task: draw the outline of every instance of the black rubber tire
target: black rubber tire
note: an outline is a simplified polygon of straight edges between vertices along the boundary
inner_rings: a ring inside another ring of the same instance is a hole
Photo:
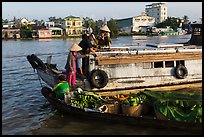
[[[181,79],[183,79],[187,77],[188,73],[188,71],[186,67],[181,64],[180,64],[176,66],[175,70],[175,74],[176,78]]]
[[[98,88],[102,88],[106,86],[108,82],[108,76],[105,71],[101,70],[97,69],[99,70],[94,70],[90,73],[89,80],[92,87]]]
[[[39,68],[43,70],[46,70],[46,67],[42,60],[38,58],[35,54],[33,54],[31,55],[31,59],[34,63],[36,67],[37,66],[36,68]]]

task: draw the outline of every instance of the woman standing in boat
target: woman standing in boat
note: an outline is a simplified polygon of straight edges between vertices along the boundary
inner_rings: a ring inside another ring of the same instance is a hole
[[[67,82],[68,82],[72,90],[73,89],[76,87],[76,75],[77,71],[76,64],[77,58],[80,58],[78,57],[77,56],[77,52],[83,49],[78,45],[77,44],[73,44],[67,57],[67,61],[65,66],[67,78]]]

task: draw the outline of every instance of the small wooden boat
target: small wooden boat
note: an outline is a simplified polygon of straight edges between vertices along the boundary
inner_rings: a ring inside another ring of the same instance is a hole
[[[149,127],[157,128],[174,129],[178,131],[180,130],[184,130],[189,133],[200,134],[202,133],[202,123],[194,123],[175,121],[173,120],[159,119],[153,115],[152,114],[154,113],[149,113],[150,115],[147,114],[134,116],[128,116],[121,113],[116,114],[118,113],[103,112],[103,113],[96,111],[92,111],[76,107],[74,107],[63,102],[59,100],[49,96],[50,90],[49,92],[49,88],[45,87],[43,87],[41,91],[42,95],[50,102],[50,104],[60,112],[65,114],[72,115],[76,115],[87,118],[98,120],[106,120],[110,122],[117,122],[125,124],[132,126]]]

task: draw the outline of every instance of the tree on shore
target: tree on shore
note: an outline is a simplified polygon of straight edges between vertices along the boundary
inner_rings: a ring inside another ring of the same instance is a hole
[[[119,28],[115,20],[111,18],[107,23],[107,24],[110,29],[111,33],[111,37],[117,37],[119,33]]]
[[[7,24],[9,22],[8,19],[2,19],[2,24]]]
[[[156,27],[161,28],[167,28],[165,27],[170,26],[170,28],[174,29],[172,30],[177,30],[177,29],[180,25],[182,21],[180,18],[170,17],[166,17],[168,18],[164,21],[155,25]]]
[[[25,25],[27,26],[22,26],[20,30],[21,38],[32,38],[32,30],[33,30],[31,25]]]

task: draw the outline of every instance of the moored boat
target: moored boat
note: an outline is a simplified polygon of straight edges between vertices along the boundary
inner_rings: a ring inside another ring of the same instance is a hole
[[[86,90],[91,91],[124,90],[128,89],[147,88],[149,87],[174,85],[190,83],[202,82],[202,51],[201,40],[200,38],[202,34],[201,29],[203,25],[192,25],[193,31],[192,37],[187,43],[179,44],[159,43],[161,44],[148,44],[142,48],[133,47],[113,47],[109,49],[98,50],[99,57],[90,56],[89,63],[89,74],[86,81],[78,81],[78,86]],[[49,86],[54,87],[57,83],[57,74],[64,73],[65,70],[59,70],[56,68],[56,64],[51,64],[51,60],[46,63],[33,54],[27,56],[28,60],[34,69],[36,69],[38,74],[42,80],[46,82]]]

